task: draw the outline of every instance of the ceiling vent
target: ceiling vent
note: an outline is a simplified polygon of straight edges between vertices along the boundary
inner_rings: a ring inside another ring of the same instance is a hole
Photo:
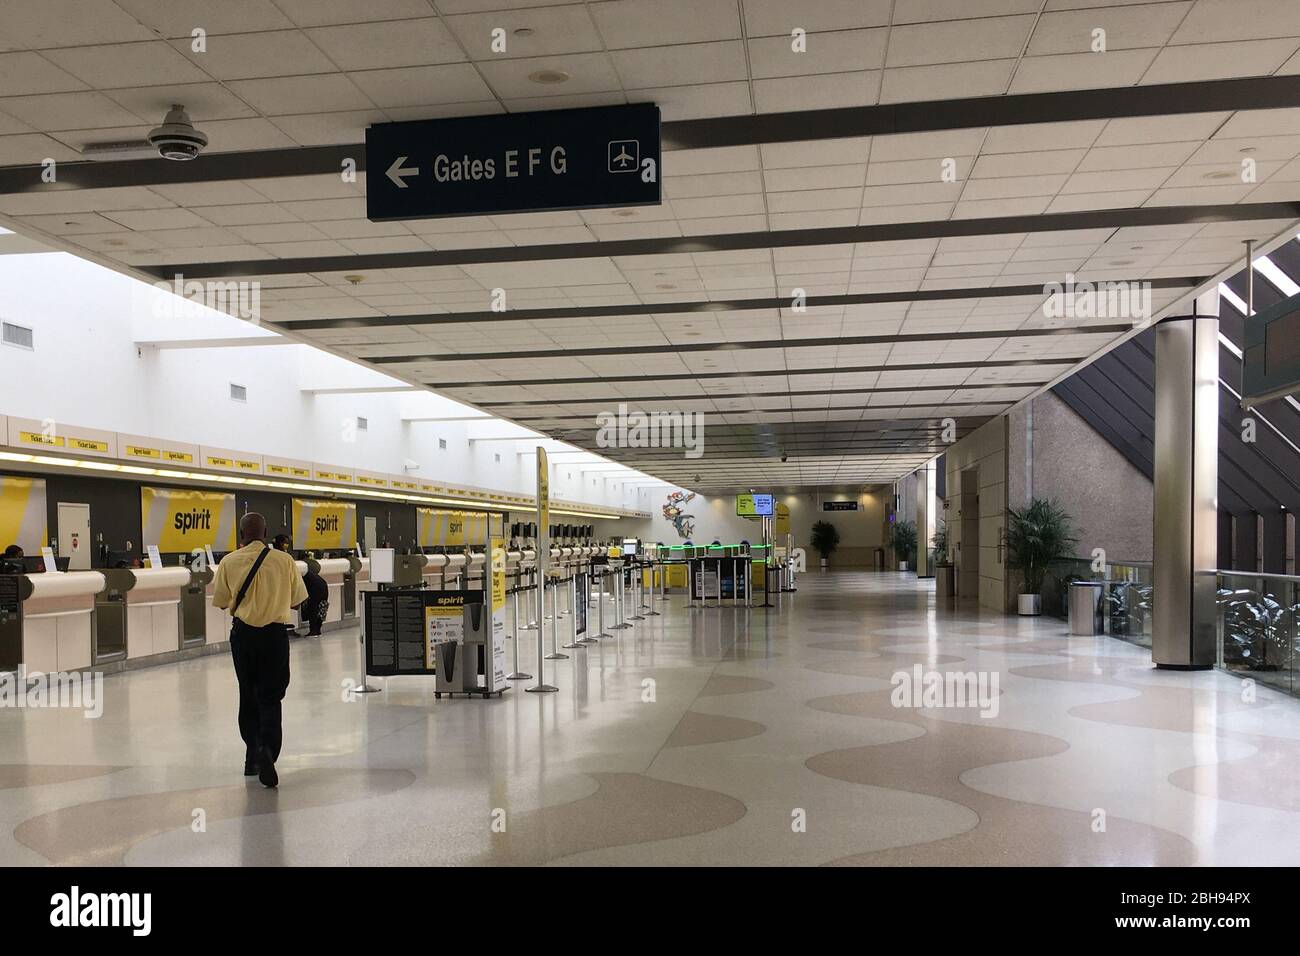
[[[245,386],[233,383],[230,383],[230,398],[235,401],[242,402],[247,402],[247,390]]]
[[[3,340],[5,344],[29,350],[34,350],[34,334],[31,328],[7,322],[3,322]]]

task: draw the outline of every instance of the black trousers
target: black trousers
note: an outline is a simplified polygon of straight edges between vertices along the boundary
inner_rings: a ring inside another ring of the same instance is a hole
[[[306,613],[309,621],[309,636],[319,636],[326,616],[327,601],[323,599],[314,600],[309,599],[305,606]]]
[[[273,759],[278,759],[282,745],[282,719],[281,704],[290,682],[289,641],[283,624],[273,623],[264,627],[251,627],[237,618],[233,620],[230,643],[239,690],[238,724],[241,736],[247,747],[249,756],[255,755],[261,746],[268,747]]]

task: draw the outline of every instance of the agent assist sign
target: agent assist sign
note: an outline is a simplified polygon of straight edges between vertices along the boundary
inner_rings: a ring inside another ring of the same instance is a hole
[[[371,222],[534,211],[660,204],[660,115],[656,105],[637,105],[380,124],[366,130],[367,214]]]

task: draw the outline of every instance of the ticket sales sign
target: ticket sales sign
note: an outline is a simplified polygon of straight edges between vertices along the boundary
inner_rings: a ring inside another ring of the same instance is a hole
[[[633,105],[378,124],[366,128],[367,212],[371,222],[557,210],[660,204],[660,111],[654,104]]]

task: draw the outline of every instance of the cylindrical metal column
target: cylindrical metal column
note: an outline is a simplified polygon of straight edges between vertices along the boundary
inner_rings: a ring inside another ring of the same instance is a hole
[[[1217,514],[1219,399],[1218,354],[1218,288],[1198,297],[1192,315],[1165,319],[1156,326],[1154,474],[1154,553],[1152,660],[1159,667],[1182,669],[1212,668],[1217,657],[1216,610]]]

